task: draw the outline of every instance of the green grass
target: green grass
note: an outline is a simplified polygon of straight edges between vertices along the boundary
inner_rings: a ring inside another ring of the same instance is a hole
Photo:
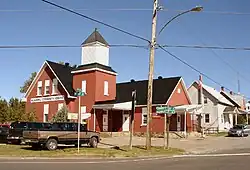
[[[69,147],[60,148],[55,151],[41,150],[32,150],[30,146],[26,146],[22,145],[23,146],[13,145],[1,145],[0,148],[0,157],[6,156],[7,158],[8,156],[15,157],[72,157],[76,156],[89,157],[133,157],[146,156],[173,155],[180,154],[184,153],[184,150],[173,148],[171,148],[167,150],[163,149],[163,147],[152,147],[149,151],[144,148],[146,147],[140,146],[134,146],[132,150],[129,150],[128,146],[118,147],[108,149],[100,148],[92,148],[82,147],[81,146],[80,151],[79,155],[77,152],[77,148]]]

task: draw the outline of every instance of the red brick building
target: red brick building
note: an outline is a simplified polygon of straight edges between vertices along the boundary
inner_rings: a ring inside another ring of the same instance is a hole
[[[28,90],[25,96],[26,102],[26,110],[29,111],[35,109],[39,121],[49,121],[63,105],[67,106],[70,113],[78,113],[79,107],[79,102],[78,98],[74,96],[75,90],[79,88],[86,93],[85,96],[82,96],[80,106],[82,114],[87,113],[92,113],[87,122],[89,130],[106,131],[129,131],[129,113],[131,109],[131,94],[133,90],[137,91],[135,119],[135,132],[146,132],[146,117],[147,85],[147,81],[132,81],[124,83],[116,83],[116,78],[117,74],[109,65],[109,45],[96,29],[82,44],[82,63],[77,67],[72,67],[67,63],[63,65],[50,61],[45,61],[37,75]],[[183,79],[181,77],[165,78],[160,77],[153,81],[153,119],[152,128],[154,132],[163,132],[164,123],[162,118],[155,114],[155,107],[159,105],[168,105],[172,106],[189,105],[191,104]],[[191,115],[183,110],[177,111],[177,113],[171,117],[171,124],[170,129],[176,131],[191,130]]]

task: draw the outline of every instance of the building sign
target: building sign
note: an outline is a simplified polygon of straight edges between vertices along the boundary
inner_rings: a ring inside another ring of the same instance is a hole
[[[78,113],[68,113],[68,119],[73,120],[79,119],[78,118]],[[81,119],[84,120],[85,120],[91,117],[91,113],[82,113],[81,115]]]
[[[31,98],[30,102],[33,103],[45,102],[60,101],[64,100],[64,96],[62,95],[58,96],[53,96],[45,97]]]

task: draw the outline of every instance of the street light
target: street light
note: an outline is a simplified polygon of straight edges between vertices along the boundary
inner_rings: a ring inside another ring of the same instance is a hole
[[[153,83],[154,62],[155,49],[156,45],[156,35],[157,11],[160,9],[158,5],[158,0],[154,0],[153,14],[152,23],[152,35],[150,45],[150,49],[149,66],[148,81],[147,100],[147,112],[148,110],[147,117],[147,127],[146,144],[146,148],[147,150],[151,148],[151,129],[150,125],[152,120],[152,109]],[[160,31],[159,34],[161,33],[168,24],[178,17],[186,13],[191,12],[198,12],[202,10],[204,8],[199,6],[198,6],[196,7],[191,9],[187,11],[185,11],[177,15],[168,21]]]
[[[195,7],[189,10],[182,12],[175,16],[166,23],[159,32],[158,36],[159,34],[160,36],[160,34],[165,28],[165,27],[175,19],[184,14],[191,12],[199,12],[203,10],[203,7],[202,6],[199,6]]]

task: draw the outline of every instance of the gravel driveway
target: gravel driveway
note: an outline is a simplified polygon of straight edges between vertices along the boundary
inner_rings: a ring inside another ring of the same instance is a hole
[[[182,139],[170,139],[170,147],[179,148],[181,148],[185,150],[189,153],[197,154],[202,153],[207,153],[211,152],[227,150],[234,149],[242,149],[246,148],[249,149],[250,147],[250,137],[214,137],[209,136],[204,139],[198,138],[192,137],[194,138]],[[121,136],[121,137],[102,138],[101,144],[99,144],[99,147],[108,147],[117,146],[128,145],[129,141],[129,137],[125,136]],[[145,138],[141,137],[133,137],[133,145],[145,145]],[[163,146],[164,144],[164,139],[160,138],[152,138],[152,145],[157,146]]]

